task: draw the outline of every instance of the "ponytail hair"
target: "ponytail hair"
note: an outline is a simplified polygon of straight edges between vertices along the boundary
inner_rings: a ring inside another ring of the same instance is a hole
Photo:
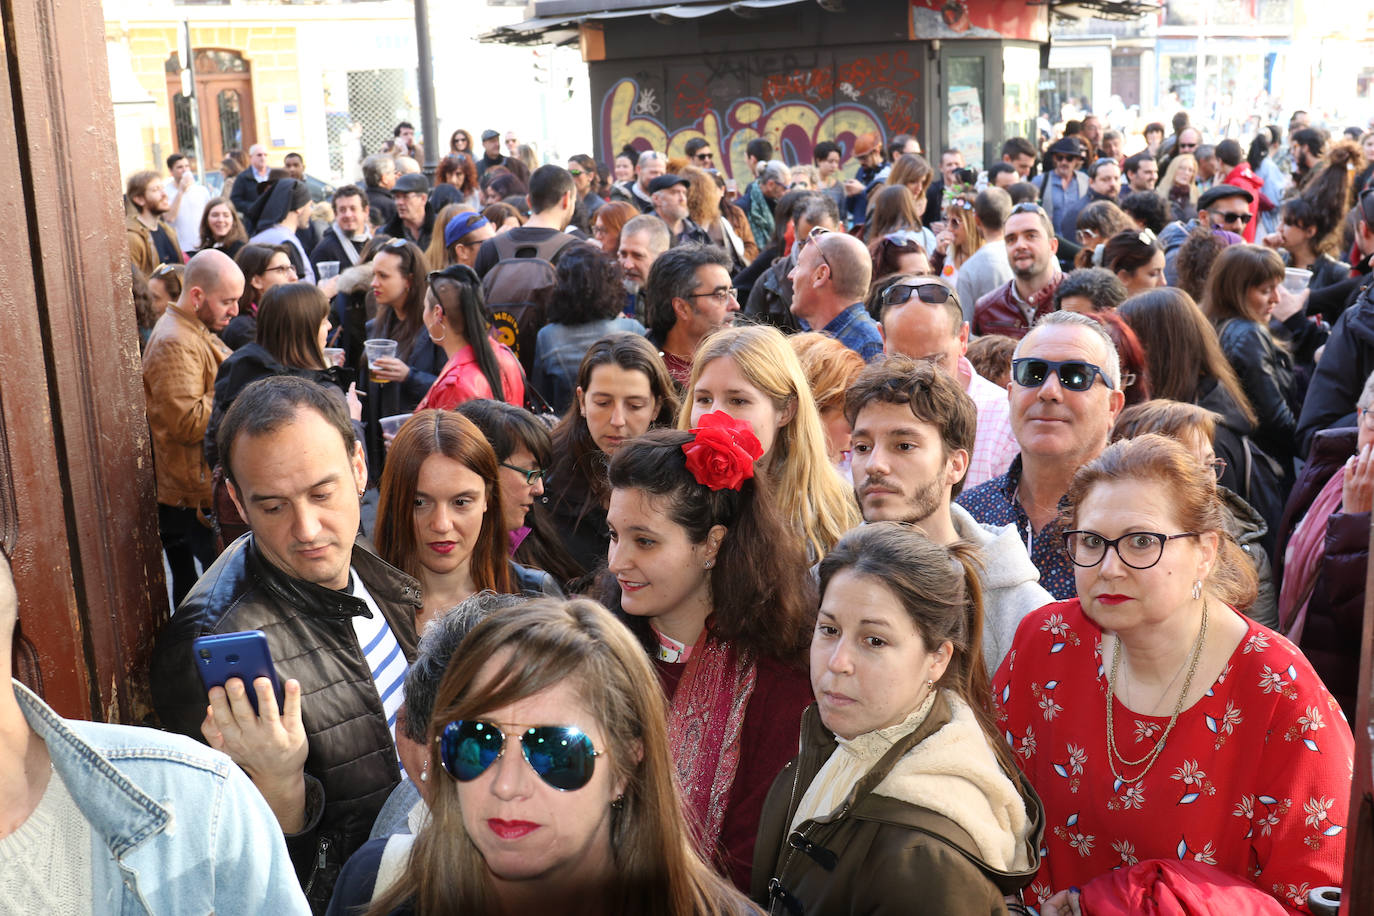
[[[951,660],[937,685],[958,695],[969,705],[1006,775],[1017,780],[1018,769],[1010,749],[997,727],[989,676],[982,650],[984,610],[976,546],[962,540],[947,549],[931,540],[917,528],[896,522],[878,522],[850,530],[820,563],[820,583],[822,596],[835,575],[845,570],[874,579],[888,589],[907,612],[928,653],[947,641],[953,648]]]
[[[733,643],[747,652],[792,664],[802,664],[814,624],[817,600],[807,570],[807,556],[799,534],[784,522],[772,500],[769,483],[760,467],[736,489],[726,486],[714,490],[699,482],[688,468],[683,446],[694,441],[694,433],[658,428],[625,443],[614,453],[608,469],[611,489],[637,489],[659,498],[672,522],[684,528],[691,543],[702,544],[715,525],[726,528],[712,569],[701,573],[709,577],[713,610],[707,626],[713,638]],[[608,594],[608,603],[617,604],[618,594]]]

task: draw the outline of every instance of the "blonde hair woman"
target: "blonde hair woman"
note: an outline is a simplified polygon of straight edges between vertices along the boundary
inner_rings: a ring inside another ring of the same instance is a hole
[[[774,485],[778,507],[785,518],[799,520],[803,536],[814,561],[822,558],[844,533],[862,521],[851,487],[830,464],[819,411],[798,358],[781,332],[770,326],[756,325],[721,329],[705,339],[696,352],[677,426],[685,430],[697,426],[700,416],[718,409],[749,423],[765,450],[760,462]]]
[[[1155,193],[1169,206],[1171,219],[1186,221],[1193,218],[1196,214],[1199,192],[1194,180],[1197,173],[1197,160],[1192,154],[1182,153],[1173,158],[1156,188]]]

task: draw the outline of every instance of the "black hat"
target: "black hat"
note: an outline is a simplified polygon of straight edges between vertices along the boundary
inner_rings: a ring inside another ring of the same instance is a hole
[[[1198,200],[1197,206],[1199,210],[1209,209],[1212,204],[1220,200],[1232,197],[1241,197],[1248,203],[1252,203],[1254,199],[1251,192],[1240,187],[1228,184],[1218,184],[1202,193]]]
[[[686,186],[690,185],[689,179],[679,174],[665,174],[653,180],[650,184],[649,189],[651,193],[681,185]]]
[[[1066,136],[1055,142],[1047,152],[1047,156],[1060,155],[1086,159],[1086,150],[1082,141],[1074,136]]]
[[[393,193],[429,193],[429,183],[422,173],[408,173],[398,177],[393,187]]]

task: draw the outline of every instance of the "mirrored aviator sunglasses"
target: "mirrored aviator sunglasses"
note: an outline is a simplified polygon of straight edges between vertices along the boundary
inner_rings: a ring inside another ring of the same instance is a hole
[[[927,281],[928,282],[898,284],[891,287],[883,294],[883,301],[885,305],[895,305],[907,302],[915,295],[920,301],[930,304],[938,305],[943,304],[949,300],[951,291],[948,287],[937,281]]]
[[[595,758],[603,753],[595,750],[589,737],[578,728],[569,726],[540,726],[527,729],[519,738],[524,759],[546,784],[559,791],[574,791],[582,788],[592,779]],[[447,772],[459,782],[469,782],[481,776],[505,752],[506,734],[494,723],[477,720],[457,720],[447,724],[438,738],[441,762]]]

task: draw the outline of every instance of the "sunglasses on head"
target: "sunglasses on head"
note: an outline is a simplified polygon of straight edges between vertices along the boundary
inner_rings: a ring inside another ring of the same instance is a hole
[[[1086,391],[1093,386],[1095,377],[1100,377],[1107,388],[1115,388],[1098,366],[1080,360],[1056,361],[1034,358],[1019,358],[1012,361],[1012,378],[1018,385],[1028,388],[1042,387],[1050,374],[1056,375],[1062,388],[1074,391]]]
[[[1012,215],[1023,213],[1036,213],[1045,216],[1045,212],[1039,204],[1031,201],[1025,201],[1014,206],[1011,211]]]
[[[382,247],[386,249],[396,250],[403,249],[407,246],[408,242],[405,238],[394,238],[387,241]]]
[[[941,281],[932,278],[923,281],[917,280],[896,284],[885,291],[882,296],[884,305],[898,305],[909,301],[914,294],[921,302],[938,305],[946,303],[953,292]]]
[[[528,764],[545,783],[556,790],[568,792],[583,788],[593,777],[595,759],[605,753],[596,751],[585,733],[573,726],[537,726],[526,729],[519,737],[523,756]],[[479,720],[456,720],[447,724],[436,740],[439,744],[441,762],[446,771],[459,782],[469,782],[481,776],[504,752],[507,736],[495,723]]]

